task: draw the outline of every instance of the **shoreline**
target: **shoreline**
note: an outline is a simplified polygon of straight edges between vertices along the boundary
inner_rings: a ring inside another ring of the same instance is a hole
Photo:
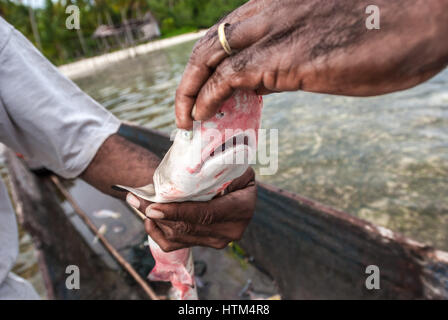
[[[198,39],[205,35],[208,30],[199,30],[201,31],[188,33],[164,39],[153,41],[133,47],[85,59],[71,63],[59,66],[58,69],[64,75],[71,79],[75,79],[83,76],[87,76],[104,68],[111,64],[140,55],[155,51],[178,44]]]

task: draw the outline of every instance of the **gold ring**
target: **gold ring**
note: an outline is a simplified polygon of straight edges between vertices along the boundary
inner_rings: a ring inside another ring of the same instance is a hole
[[[226,38],[225,31],[225,27],[230,24],[226,23],[221,23],[218,28],[218,32],[219,40],[224,50],[228,55],[232,55],[232,50]]]

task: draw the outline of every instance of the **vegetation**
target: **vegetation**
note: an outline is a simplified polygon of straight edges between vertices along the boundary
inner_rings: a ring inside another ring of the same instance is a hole
[[[29,1],[0,0],[0,15],[12,24],[30,40],[49,60],[58,65],[77,59],[102,53],[100,44],[92,36],[97,27],[102,24],[111,25],[120,25],[124,19],[130,19],[142,17],[147,11],[151,12],[158,22],[161,29],[162,37],[167,37],[204,28],[208,28],[230,11],[243,4],[247,0],[107,0],[47,0],[42,8],[32,8],[28,5]],[[65,27],[65,21],[68,16],[65,12],[66,8],[70,3],[79,6],[81,30],[70,30]]]

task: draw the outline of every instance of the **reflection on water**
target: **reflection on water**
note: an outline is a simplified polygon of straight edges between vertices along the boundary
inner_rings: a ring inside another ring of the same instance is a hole
[[[265,97],[265,108],[263,112],[263,128],[279,128],[279,172],[272,176],[258,176],[259,179],[341,209],[362,218],[448,250],[448,69],[440,75],[413,89],[393,94],[371,98],[352,98],[299,92],[276,94]],[[122,119],[169,132],[174,128],[174,94],[193,44],[187,43],[119,63],[91,77],[76,80],[80,87]]]

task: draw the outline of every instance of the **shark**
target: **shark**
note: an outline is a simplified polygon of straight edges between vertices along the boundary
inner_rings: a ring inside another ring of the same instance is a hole
[[[260,126],[263,103],[262,97],[250,90],[236,90],[232,96],[222,104],[218,111],[211,119],[204,121],[194,121],[192,130],[177,129],[172,146],[165,155],[155,171],[152,184],[137,188],[119,185],[120,188],[125,189],[135,195],[148,201],[161,203],[191,201],[207,201],[224,192],[231,182],[242,175],[255,160],[258,140],[258,130]],[[194,266],[191,248],[182,249],[169,252],[164,252],[152,238],[148,236],[149,247],[156,262],[154,267],[148,276],[150,281],[170,281],[172,285],[171,295],[174,299],[193,300],[198,298],[194,275]]]

